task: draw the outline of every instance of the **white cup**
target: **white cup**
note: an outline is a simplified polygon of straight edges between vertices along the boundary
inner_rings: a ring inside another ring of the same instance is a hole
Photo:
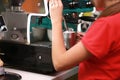
[[[45,28],[37,27],[32,27],[32,32],[34,40],[33,38],[34,41],[39,41],[43,40],[43,37],[44,39],[46,29]]]

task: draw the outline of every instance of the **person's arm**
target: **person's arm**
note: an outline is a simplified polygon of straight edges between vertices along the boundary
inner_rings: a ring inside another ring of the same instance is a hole
[[[58,71],[69,69],[77,65],[82,61],[86,59],[91,55],[87,50],[82,43],[82,42],[77,43],[75,46],[66,51],[66,49],[64,43],[63,35],[62,26],[62,15],[63,5],[61,1],[62,0],[49,0],[50,15],[52,24],[52,58],[55,69]]]
[[[85,33],[79,32],[77,32],[77,36],[76,40],[77,38],[76,43],[78,42],[84,37]]]

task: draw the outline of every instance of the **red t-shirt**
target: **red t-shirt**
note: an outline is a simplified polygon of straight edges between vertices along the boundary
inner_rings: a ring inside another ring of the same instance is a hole
[[[82,42],[87,49],[95,56],[93,57],[92,57],[85,61],[81,63],[80,62],[79,73],[79,80],[118,80],[118,79],[120,80],[120,13],[117,14],[112,16],[111,16],[100,18],[92,24],[90,28],[88,30],[85,35],[82,39]]]

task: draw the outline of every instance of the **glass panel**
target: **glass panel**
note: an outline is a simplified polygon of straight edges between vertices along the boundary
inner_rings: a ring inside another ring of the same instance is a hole
[[[45,14],[45,5],[44,0],[25,0],[23,3],[22,8],[25,12],[32,13],[36,13]]]

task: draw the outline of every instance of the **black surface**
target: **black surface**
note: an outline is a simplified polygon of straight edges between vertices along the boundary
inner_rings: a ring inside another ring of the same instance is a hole
[[[21,75],[15,73],[9,72],[5,72],[5,74],[4,75],[0,75],[0,80],[21,80],[22,76],[21,78]]]
[[[47,74],[50,73],[54,73],[55,71],[54,67],[53,66],[51,54],[51,47],[48,46],[28,45],[17,42],[11,41],[0,40],[0,52],[4,54],[1,54],[0,57],[4,62],[6,65],[7,63],[7,67],[9,67],[25,70],[39,73],[43,73]]]

